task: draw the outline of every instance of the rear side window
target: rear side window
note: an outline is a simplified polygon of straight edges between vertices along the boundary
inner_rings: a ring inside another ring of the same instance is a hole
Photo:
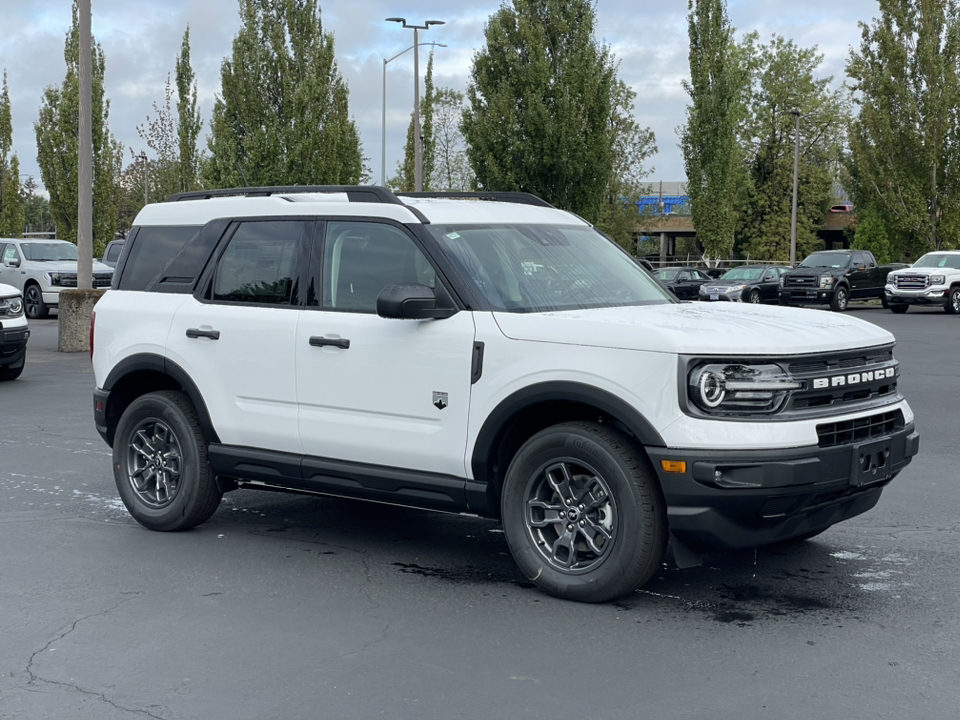
[[[196,226],[154,226],[140,228],[127,242],[133,242],[122,269],[122,275],[117,286],[121,290],[144,291],[171,260],[201,228]]]
[[[214,279],[212,299],[216,302],[237,302],[263,305],[289,305],[292,297],[299,243],[306,229],[307,223],[300,221],[241,222],[220,258]]]
[[[107,248],[106,253],[104,257],[104,261],[109,262],[116,262],[119,258],[123,245],[122,243],[111,243]]]

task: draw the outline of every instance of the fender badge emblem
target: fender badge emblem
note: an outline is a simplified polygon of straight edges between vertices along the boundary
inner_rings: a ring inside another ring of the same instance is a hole
[[[433,405],[441,411],[449,405],[448,398],[448,393],[435,391],[433,393]]]

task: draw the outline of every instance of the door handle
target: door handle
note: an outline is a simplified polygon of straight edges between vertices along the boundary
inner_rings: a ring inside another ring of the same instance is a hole
[[[345,338],[331,338],[315,336],[311,336],[309,340],[310,347],[320,347],[329,346],[344,349],[349,349],[350,345],[350,340]]]
[[[186,331],[186,337],[195,339],[198,338],[207,338],[213,340],[218,340],[220,336],[220,332],[217,330],[211,330],[195,328],[188,328]]]

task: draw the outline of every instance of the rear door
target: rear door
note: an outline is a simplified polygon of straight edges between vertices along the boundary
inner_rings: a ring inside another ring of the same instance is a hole
[[[213,266],[207,269],[195,294],[182,304],[173,319],[167,341],[167,357],[183,367],[199,389],[222,443],[292,453],[303,452],[299,441],[294,350],[298,321],[302,308],[300,277],[306,264],[302,257],[307,250],[315,223],[308,220],[250,220],[231,225]]]

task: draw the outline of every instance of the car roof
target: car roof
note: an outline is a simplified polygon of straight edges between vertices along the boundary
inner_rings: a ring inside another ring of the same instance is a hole
[[[586,221],[571,213],[547,206],[466,198],[403,197],[394,202],[351,202],[347,192],[336,193],[286,192],[281,190],[274,194],[253,196],[233,195],[184,199],[173,202],[163,202],[144,206],[133,223],[139,226],[201,225],[218,218],[236,218],[305,216],[376,217],[408,224],[432,223],[487,224],[515,223],[520,224],[589,225]]]
[[[33,244],[42,243],[46,244],[55,243],[75,245],[75,243],[65,240],[50,238],[0,238],[0,242],[15,242],[23,244]]]

